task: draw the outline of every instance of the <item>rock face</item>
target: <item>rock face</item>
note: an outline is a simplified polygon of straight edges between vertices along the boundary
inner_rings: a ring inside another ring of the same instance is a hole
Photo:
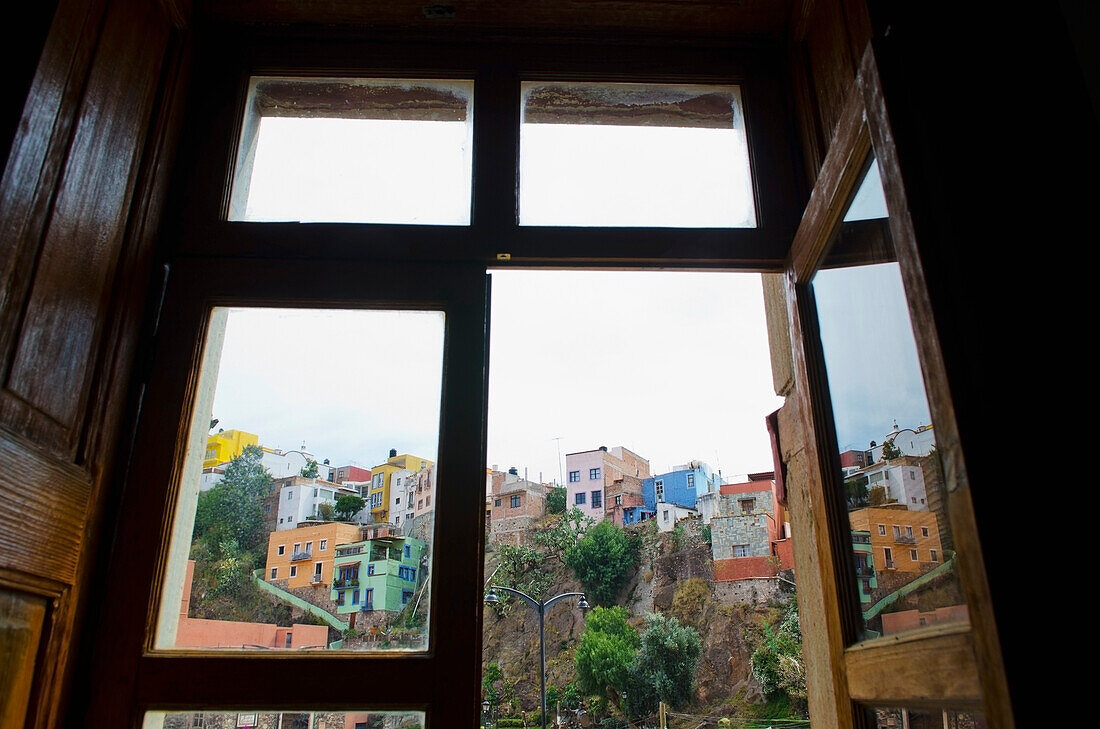
[[[710,546],[703,538],[701,521],[685,520],[682,530],[659,534],[647,522],[627,528],[636,529],[642,541],[638,569],[619,594],[618,603],[631,613],[631,622],[641,630],[646,614],[661,611],[698,630],[703,644],[696,671],[696,697],[692,711],[718,717],[733,715],[740,705],[762,701],[759,686],[752,677],[750,659],[764,621],[773,622],[781,612],[781,605],[792,596],[777,592],[773,600],[745,600],[742,593],[714,587]],[[501,704],[506,712],[514,695],[513,704],[518,710],[537,711],[539,707],[539,658],[538,617],[535,609],[513,600],[501,614],[487,607],[483,627],[483,668],[496,662],[503,672],[505,688]],[[547,687],[562,688],[575,679],[574,654],[584,628],[584,618],[575,601],[567,598],[549,609],[545,623],[547,672]],[[568,568],[551,559],[544,566],[553,573],[554,583],[545,596],[583,589]],[[495,564],[491,553],[485,574],[490,574]],[[514,694],[508,689],[514,681]],[[548,706],[551,717],[555,707]]]

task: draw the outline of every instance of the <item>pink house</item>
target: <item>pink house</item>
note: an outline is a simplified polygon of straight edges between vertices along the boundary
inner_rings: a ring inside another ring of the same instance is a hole
[[[566,458],[567,472],[567,508],[577,507],[586,515],[598,521],[603,520],[615,505],[608,502],[608,494],[615,482],[627,477],[641,479],[651,476],[649,461],[621,446],[609,449],[603,446],[598,449],[568,454]]]

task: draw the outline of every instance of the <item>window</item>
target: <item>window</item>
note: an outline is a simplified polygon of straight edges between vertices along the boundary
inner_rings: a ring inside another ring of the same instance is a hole
[[[602,506],[602,492],[598,490],[592,490],[591,493],[591,508],[598,508]]]
[[[400,516],[398,515],[396,516],[395,517],[395,525],[399,525],[400,523]]]
[[[289,576],[292,578],[296,576],[297,574],[297,566],[295,565],[291,565],[290,567],[290,571]]]
[[[622,505],[622,495],[620,494],[616,494],[614,498],[614,503],[617,507]]]
[[[411,558],[411,545],[407,544],[403,546],[403,553],[405,558]]]
[[[409,590],[402,590],[402,594],[401,603],[402,605],[406,605],[411,600],[413,595],[413,591]]]
[[[580,478],[580,470],[569,471],[569,482],[574,483],[579,482]]]
[[[884,547],[884,564],[887,569],[894,569],[895,565],[893,560],[893,556],[892,549],[888,547]]]
[[[431,505],[431,501],[432,497],[430,495],[425,498],[425,507],[430,507]]]
[[[310,541],[305,543],[305,552],[307,553],[311,553],[312,551],[312,545],[313,545],[312,541]]]
[[[739,499],[740,510],[742,514],[750,514],[754,512],[756,508],[756,502],[755,498]]]
[[[345,590],[338,590],[337,594],[336,605],[345,605]]]
[[[351,601],[353,605],[359,605],[360,590],[355,588],[352,592],[352,601]]]
[[[936,549],[931,549],[930,552],[930,561],[933,562],[938,562],[938,553]]]
[[[746,557],[750,556],[749,551],[749,545],[745,544],[738,544],[733,546],[733,557]]]
[[[322,575],[323,566],[323,562],[315,562],[314,575],[318,576]]]
[[[686,484],[689,489],[693,489],[695,485],[695,475],[692,473],[688,473],[686,476],[687,483]]]
[[[586,495],[584,491],[575,493],[575,505],[584,505],[586,502]]]
[[[601,478],[601,468],[591,468],[589,471],[589,480],[596,480]]]
[[[293,546],[292,552],[292,556],[297,554],[301,552],[300,546],[301,548],[301,543],[294,543]]]
[[[878,524],[877,526],[879,535],[884,536],[886,535],[886,528],[884,524]]]
[[[327,539],[322,539],[319,543],[319,550],[322,551],[326,551],[327,549]]]
[[[367,565],[367,572],[368,576],[372,576],[375,575],[375,564],[371,563]]]
[[[921,527],[921,531],[922,537],[927,538],[929,537],[929,531],[928,527]]]
[[[915,562],[919,561],[917,549],[910,549],[909,551],[910,555],[910,559]]]
[[[664,487],[663,480],[656,480],[655,483],[655,498],[658,503],[664,501]]]
[[[665,509],[667,510],[663,510],[663,521],[668,522],[670,517],[669,516],[669,510]]]
[[[282,557],[285,553],[285,546],[284,544],[280,544],[277,548],[277,554]]]
[[[510,496],[510,508],[518,508],[520,505],[520,494]]]
[[[277,579],[277,575],[278,569],[277,567],[273,567],[270,571],[270,579],[275,580],[273,579]]]

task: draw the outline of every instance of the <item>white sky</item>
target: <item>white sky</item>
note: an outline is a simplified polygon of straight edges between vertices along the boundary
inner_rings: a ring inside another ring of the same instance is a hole
[[[704,460],[728,477],[773,468],[764,417],[783,403],[773,392],[759,274],[665,272],[501,271],[493,273],[487,466],[516,467],[533,479],[558,480],[567,453],[623,445],[649,460],[655,474],[691,460]],[[213,415],[221,428],[254,431],[263,445],[290,450],[305,446],[320,460],[370,467],[384,461],[390,449],[436,459],[443,322],[440,314],[234,310],[229,321]],[[248,207],[255,219],[348,220],[461,223],[469,208],[470,127],[466,123],[263,119]],[[619,223],[632,217],[657,225],[654,209],[667,202],[675,225],[751,224],[751,192],[730,169],[748,173],[742,141],[722,130],[525,124],[522,208],[525,222]],[[814,284],[819,303],[839,312],[822,329],[835,396],[840,447],[866,447],[868,439],[882,439],[895,416],[902,428],[928,422],[911,337],[896,272],[864,267],[820,274]],[[879,186],[877,194],[861,194],[849,218],[886,214]],[[705,153],[692,156],[680,142],[688,137],[721,140]],[[897,333],[908,335],[908,345],[880,347]],[[600,135],[595,142],[579,143],[580,133]]]

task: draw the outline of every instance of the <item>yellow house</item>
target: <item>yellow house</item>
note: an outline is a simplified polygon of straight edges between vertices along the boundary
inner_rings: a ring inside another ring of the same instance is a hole
[[[209,436],[204,457],[203,468],[210,468],[229,461],[240,455],[245,447],[249,445],[258,445],[258,435],[238,430],[224,430]]]
[[[414,472],[418,472],[431,466],[435,463],[422,457],[409,454],[397,455],[396,450],[391,450],[387,461],[371,468],[372,480],[367,500],[374,520],[380,522],[389,522],[389,515],[391,490],[394,474],[406,470]]]
[[[359,526],[340,522],[329,522],[323,524],[270,532],[264,579],[269,582],[286,581],[287,589],[306,587],[311,585],[326,586],[331,583],[335,549],[338,544],[352,543],[360,540]]]

